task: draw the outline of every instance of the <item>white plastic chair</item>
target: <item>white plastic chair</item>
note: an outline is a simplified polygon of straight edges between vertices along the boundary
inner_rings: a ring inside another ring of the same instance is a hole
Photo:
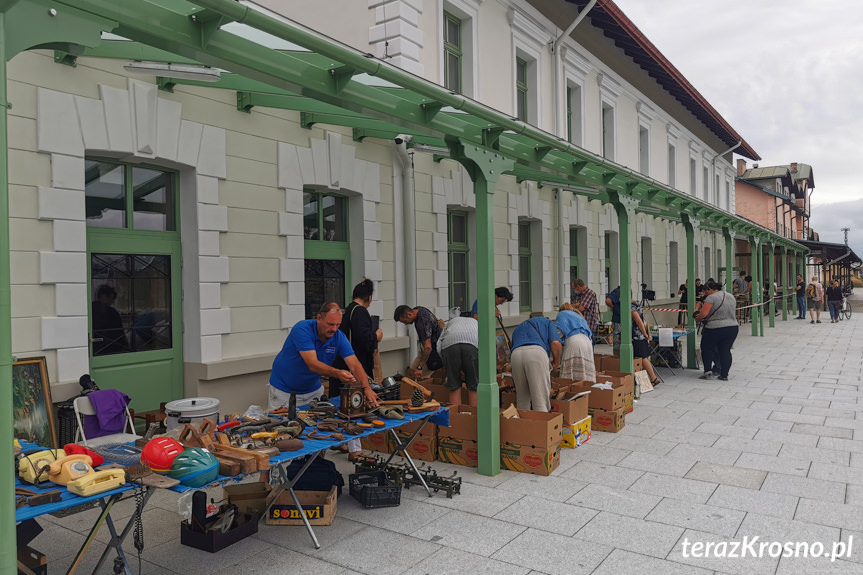
[[[132,442],[141,437],[135,433],[134,423],[130,413],[128,407],[125,408],[126,422],[123,432],[87,439],[84,434],[84,415],[96,416],[97,414],[90,399],[86,396],[82,396],[75,398],[73,405],[78,426],[75,438],[75,442],[88,447]]]

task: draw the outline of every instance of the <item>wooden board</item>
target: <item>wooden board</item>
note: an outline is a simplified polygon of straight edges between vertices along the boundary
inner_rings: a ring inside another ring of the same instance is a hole
[[[433,401],[423,403],[423,406],[415,407],[410,406],[405,410],[409,413],[421,413],[431,411],[437,411],[440,407],[440,403],[436,400],[431,400]]]

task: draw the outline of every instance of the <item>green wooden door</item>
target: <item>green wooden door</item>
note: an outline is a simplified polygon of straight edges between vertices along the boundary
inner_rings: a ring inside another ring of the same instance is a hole
[[[131,408],[141,411],[159,408],[159,403],[181,398],[183,394],[182,315],[181,298],[181,243],[178,229],[176,174],[155,168],[125,165],[107,160],[87,160],[86,181],[87,202],[88,284],[90,299],[90,373],[101,389],[118,389],[132,398]]]

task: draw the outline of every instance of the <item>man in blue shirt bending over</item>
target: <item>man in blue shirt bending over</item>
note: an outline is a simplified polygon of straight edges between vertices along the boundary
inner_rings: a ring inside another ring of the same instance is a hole
[[[337,378],[344,383],[361,381],[367,399],[371,405],[377,405],[377,395],[371,389],[368,377],[355,355],[348,339],[339,329],[344,312],[335,301],[323,304],[315,319],[301,321],[293,326],[280,352],[274,361],[269,383],[268,409],[272,410],[288,405],[291,393],[296,392],[297,405],[303,405],[314,399],[326,398],[321,381],[321,377]],[[337,356],[342,356],[349,370],[342,370],[331,367]],[[353,440],[347,445],[351,454],[362,452],[358,440]]]
[[[534,317],[522,323],[513,331],[511,364],[514,383],[516,389],[518,409],[548,412],[550,408],[550,370],[559,367],[563,347],[556,324],[548,318]]]

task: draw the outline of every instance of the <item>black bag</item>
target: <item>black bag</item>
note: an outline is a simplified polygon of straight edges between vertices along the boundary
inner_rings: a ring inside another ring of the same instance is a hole
[[[287,475],[289,479],[293,479],[299,472],[309,457],[315,457],[315,459],[300,479],[294,486],[294,490],[329,491],[334,485],[337,486],[337,495],[340,496],[345,483],[342,475],[336,468],[335,464],[331,461],[323,458],[311,455],[306,457],[291,461],[287,469]]]

